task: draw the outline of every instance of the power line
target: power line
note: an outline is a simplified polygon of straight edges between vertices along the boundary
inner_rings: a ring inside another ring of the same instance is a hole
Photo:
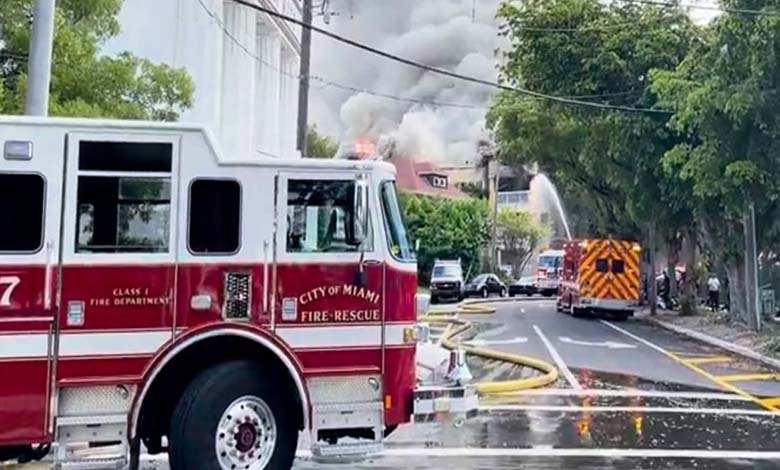
[[[762,10],[739,8],[724,7],[686,3],[680,3],[664,0],[622,0],[623,2],[656,6],[670,8],[684,8],[711,11],[725,13],[750,15],[759,16],[780,16],[780,11],[774,10]]]
[[[504,85],[499,83],[463,75],[406,58],[387,52],[342,36],[316,26],[308,25],[297,19],[280,13],[245,0],[233,0],[234,2],[255,10],[311,30],[325,36],[350,46],[396,62],[427,71],[459,80],[478,84],[539,99],[563,104],[607,110],[612,110],[637,113],[666,114],[672,114],[672,111],[650,108],[641,108],[590,102],[559,96],[551,95],[521,88]]]
[[[314,75],[310,75],[310,80],[318,82],[323,84],[322,89],[330,86],[355,93],[363,93],[387,99],[415,104],[426,105],[437,107],[446,107],[468,109],[477,109],[486,110],[490,107],[465,103],[443,102],[430,100],[410,98],[387,94],[342,84],[325,78]],[[212,19],[222,30],[227,37],[250,57],[254,59],[263,65],[288,77],[296,80],[300,80],[300,74],[292,74],[282,69],[275,66],[254,53],[228,30],[217,14],[206,6],[202,0],[198,0],[199,4]]]

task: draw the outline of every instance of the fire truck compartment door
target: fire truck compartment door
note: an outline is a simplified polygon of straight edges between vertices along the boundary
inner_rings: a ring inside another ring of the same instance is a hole
[[[59,260],[59,243],[64,143],[64,137],[50,129],[10,126],[0,126],[0,142],[4,142],[0,162],[0,245],[0,446],[51,440],[49,404],[51,384],[53,329]]]
[[[382,354],[356,354],[345,363],[343,348],[378,350],[382,347],[382,331],[384,296],[384,266],[378,235],[382,233],[382,224],[379,216],[377,194],[369,177],[368,226],[364,237],[355,237],[355,195],[358,173],[341,170],[337,172],[282,172],[277,179],[277,228],[275,248],[274,279],[276,301],[275,326],[277,333],[295,350],[320,350],[321,354],[300,354],[305,369],[344,367],[358,367],[362,370],[379,370]]]

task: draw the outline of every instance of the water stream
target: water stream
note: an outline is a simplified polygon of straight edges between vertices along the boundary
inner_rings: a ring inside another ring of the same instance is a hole
[[[544,173],[539,173],[532,179],[530,189],[537,204],[541,204],[543,208],[550,207],[557,213],[558,218],[563,226],[567,239],[571,240],[572,238],[567,218],[559,195],[555,186],[549,178]]]

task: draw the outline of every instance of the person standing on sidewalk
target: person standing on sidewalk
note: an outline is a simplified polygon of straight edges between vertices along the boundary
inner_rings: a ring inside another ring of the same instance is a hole
[[[708,303],[714,313],[719,309],[719,296],[721,284],[717,277],[713,272],[710,276],[707,282],[709,295],[708,299]]]

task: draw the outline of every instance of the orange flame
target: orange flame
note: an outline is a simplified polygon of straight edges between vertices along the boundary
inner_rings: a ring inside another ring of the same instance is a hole
[[[376,151],[376,146],[373,142],[363,139],[355,141],[354,148],[356,154],[362,157],[370,156],[375,155]]]

